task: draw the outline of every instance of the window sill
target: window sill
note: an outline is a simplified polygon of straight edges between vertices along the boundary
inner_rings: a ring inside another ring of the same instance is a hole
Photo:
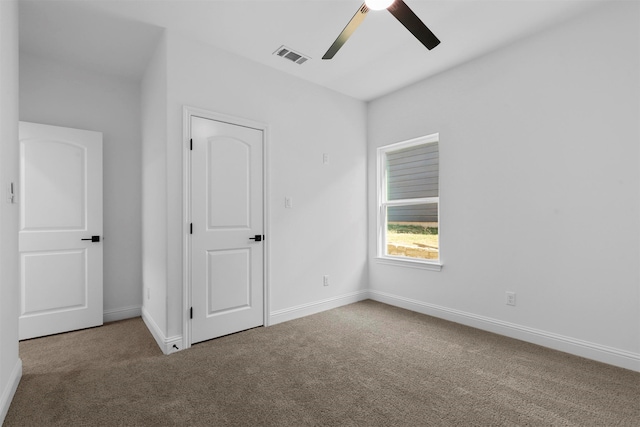
[[[413,268],[425,270],[436,271],[441,271],[443,265],[439,262],[429,262],[419,261],[407,258],[392,257],[376,257],[375,260],[378,264],[390,265],[395,266]]]

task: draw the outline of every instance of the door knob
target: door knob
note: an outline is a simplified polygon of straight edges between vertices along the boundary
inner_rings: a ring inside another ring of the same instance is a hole
[[[100,236],[92,236],[91,238],[83,239],[80,240],[87,241],[96,242],[100,242]]]
[[[254,241],[258,242],[262,241],[262,235],[256,235],[253,237],[248,239],[252,240],[256,240]]]

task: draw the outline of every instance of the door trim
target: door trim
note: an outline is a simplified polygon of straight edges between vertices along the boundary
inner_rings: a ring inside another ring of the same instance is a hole
[[[183,232],[184,239],[183,244],[183,330],[182,345],[183,349],[190,348],[192,343],[190,313],[192,293],[190,239],[191,209],[191,163],[190,159],[191,117],[198,117],[250,128],[262,131],[263,139],[263,228],[266,237],[264,242],[263,277],[263,323],[265,327],[269,326],[270,300],[270,278],[269,274],[270,268],[269,260],[270,244],[269,200],[270,198],[268,173],[269,155],[268,145],[269,137],[269,128],[267,124],[185,105],[183,109]]]

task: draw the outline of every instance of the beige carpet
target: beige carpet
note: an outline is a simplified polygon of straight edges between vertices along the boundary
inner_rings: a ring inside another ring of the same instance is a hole
[[[371,301],[366,301],[267,328],[259,328],[193,346],[190,350],[163,357],[140,318],[111,323],[103,327],[22,342],[20,348],[25,373],[5,421],[6,426],[319,426],[640,426],[640,374],[532,345]]]

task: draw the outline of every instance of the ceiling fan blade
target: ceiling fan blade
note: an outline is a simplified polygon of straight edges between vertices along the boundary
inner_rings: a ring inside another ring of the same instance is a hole
[[[324,60],[333,58],[337,52],[344,44],[351,35],[362,22],[366,16],[366,15],[369,10],[367,6],[363,2],[363,4],[358,10],[322,58]]]
[[[440,42],[440,41],[402,0],[395,0],[393,4],[386,9],[411,32],[426,48],[430,50],[437,46]]]

